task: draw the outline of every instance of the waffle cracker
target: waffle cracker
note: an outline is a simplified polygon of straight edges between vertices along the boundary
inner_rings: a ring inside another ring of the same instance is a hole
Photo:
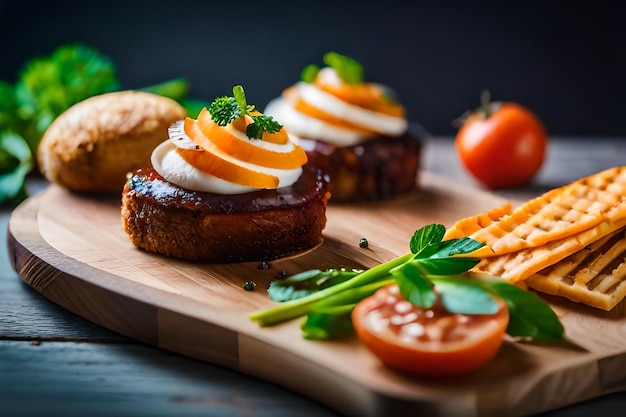
[[[445,240],[452,239],[458,239],[465,236],[469,236],[487,227],[512,212],[513,207],[511,203],[508,202],[503,205],[492,209],[484,213],[461,219],[454,224],[452,228],[447,229],[444,238]],[[473,257],[484,258],[493,255],[493,252],[489,246],[485,246],[469,255]]]
[[[580,179],[562,187],[551,190],[538,197],[527,202],[508,214],[498,209],[479,215],[460,220],[447,232],[446,237],[468,236],[484,243],[491,248],[491,253],[482,252],[480,256],[495,256],[512,253],[525,249],[539,247],[580,233],[600,225],[602,222],[617,223],[626,217],[626,166],[619,166]],[[493,219],[497,213],[504,214],[498,219]]]
[[[492,209],[484,213],[464,218],[457,221],[451,228],[447,229],[443,239],[457,239],[462,237],[469,236],[489,226],[503,217],[512,213],[513,209],[512,203],[508,202],[500,206]]]
[[[626,226],[626,217],[615,224],[604,220],[597,225],[572,236],[549,242],[539,247],[523,249],[515,252],[483,258],[472,270],[482,272],[501,277],[512,283],[517,283],[577,252],[604,237]]]
[[[614,307],[626,297],[626,239],[625,230],[621,229],[600,239],[588,247],[571,255],[556,263],[530,276],[525,282],[529,287],[544,293],[564,297],[570,300],[608,311]]]

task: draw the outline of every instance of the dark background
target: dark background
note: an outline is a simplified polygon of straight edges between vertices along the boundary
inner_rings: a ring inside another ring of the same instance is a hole
[[[576,5],[566,2],[532,1],[503,2],[441,1],[430,2],[384,1],[236,1],[44,1],[0,0],[0,78],[13,82],[25,62],[34,55],[48,55],[60,44],[78,41],[91,45],[115,60],[123,88],[137,88],[178,76],[188,77],[194,97],[208,100],[231,92],[233,84],[243,84],[250,102],[260,107],[298,79],[302,68],[309,63],[321,63],[323,53],[332,50],[351,56],[364,64],[366,79],[387,84],[397,91],[411,118],[435,135],[454,135],[451,120],[479,104],[480,91],[490,89],[494,100],[515,101],[533,109],[544,121],[550,135],[585,136],[626,136],[626,8],[622,3],[586,2]]]

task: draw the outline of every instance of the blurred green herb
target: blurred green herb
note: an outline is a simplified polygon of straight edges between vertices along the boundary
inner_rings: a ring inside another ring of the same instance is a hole
[[[62,113],[74,104],[93,96],[119,90],[121,87],[114,62],[96,49],[82,44],[67,44],[57,48],[48,56],[34,57],[27,62],[19,73],[15,85],[0,79],[0,204],[7,202],[16,204],[23,200],[27,195],[24,185],[25,176],[36,167],[35,153],[42,136],[51,123]],[[206,103],[190,99],[188,95],[188,82],[183,78],[178,78],[144,88],[143,90],[168,97],[179,102],[190,114],[196,115]]]
[[[323,62],[329,67],[333,68],[345,83],[354,85],[362,83],[364,78],[364,70],[362,64],[350,57],[332,51],[326,53],[323,57]],[[301,80],[308,83],[313,83],[315,80],[320,69],[319,65],[311,64],[305,67],[301,72]]]
[[[15,205],[24,200],[27,196],[27,191],[23,180],[33,167],[33,160],[31,151],[25,140],[21,137],[9,131],[2,131],[0,134],[0,204],[7,200],[10,204]]]
[[[318,73],[319,73],[320,69],[321,68],[317,65],[313,64],[308,64],[301,72],[301,80],[307,83],[314,83]]]

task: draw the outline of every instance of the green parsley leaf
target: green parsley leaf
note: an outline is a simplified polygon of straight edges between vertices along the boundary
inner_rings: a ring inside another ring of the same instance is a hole
[[[305,67],[301,72],[301,81],[308,83],[313,83],[315,80],[320,70],[320,67],[314,64],[310,64]]]
[[[283,126],[272,118],[274,117],[267,115],[256,115],[251,117],[254,121],[254,123],[248,125],[246,131],[247,136],[252,138],[261,139],[264,131],[271,133],[275,133],[279,131]]]
[[[212,119],[216,123],[220,126],[226,126],[234,120],[244,115],[241,108],[234,97],[223,96],[215,99],[211,104],[208,109]]]
[[[357,275],[360,271],[337,269],[331,269],[324,271],[315,269],[302,272],[283,279],[270,282],[268,290],[268,295],[272,300],[280,302],[297,299],[317,291],[347,280]]]
[[[417,258],[449,258],[458,255],[462,255],[469,254],[483,247],[483,243],[477,241],[467,237],[463,237],[459,239],[451,239],[444,241],[430,243],[428,246],[422,248],[416,255]]]
[[[120,89],[114,64],[110,59],[91,47],[80,44],[70,44],[59,47],[48,57],[36,57],[29,61],[19,75],[19,79],[15,86],[15,93],[18,104],[18,110],[20,117],[26,120],[31,120],[33,125],[36,129],[32,136],[25,137],[33,152],[41,137],[52,121],[72,105],[92,96],[110,92]]]
[[[437,294],[434,292],[433,285],[422,273],[417,265],[411,262],[408,262],[400,266],[391,270],[391,275],[395,278],[400,291],[404,298],[414,304],[425,308],[429,308],[434,304],[437,299]]]
[[[342,291],[324,298],[312,305],[305,321],[301,326],[303,332],[303,336],[308,339],[328,339],[346,336],[353,333],[353,328],[351,318],[351,313],[356,304],[364,298],[370,296],[383,286],[387,285],[393,282],[392,280],[384,280],[357,287],[350,291]],[[352,271],[356,276],[357,272]]]
[[[335,52],[329,52],[324,55],[323,59],[325,64],[335,69],[335,70],[343,81],[348,84],[359,84],[363,82],[364,71],[362,65],[357,61],[349,57]]]
[[[484,244],[469,238],[453,239],[441,241],[445,233],[445,226],[438,224],[433,224],[424,227],[415,232],[412,237],[409,245],[412,253],[415,253],[415,257],[409,263],[418,263],[425,274],[438,275],[448,275],[461,273],[470,269],[478,263],[479,259],[468,257],[460,257],[456,255],[462,255],[469,254],[484,246]]]
[[[116,74],[116,68],[112,60],[94,48],[80,43],[60,45],[48,56],[39,56],[31,58],[18,73],[18,79],[14,86],[0,79],[0,134],[14,136],[0,147],[0,189],[0,200],[8,199],[15,191],[16,187],[21,187],[11,201],[26,195],[26,189],[21,182],[25,176],[24,171],[28,165],[32,169],[35,165],[30,157],[29,163],[14,155],[14,150],[21,147],[23,143],[16,145],[17,141],[27,143],[33,156],[43,135],[53,121],[71,106],[90,97],[119,90],[121,86]],[[202,108],[207,107],[207,103],[187,102],[188,85],[184,78],[177,78],[172,80],[141,89],[156,94],[171,98],[181,103],[189,114],[198,114]],[[12,172],[5,171],[11,166],[16,167]],[[10,142],[12,150],[5,149]]]
[[[480,260],[476,258],[464,257],[432,257],[419,259],[415,259],[409,263],[419,263],[420,267],[429,275],[450,275],[462,273],[467,271],[476,265]]]
[[[493,297],[501,297],[508,305],[510,318],[507,333],[515,337],[525,337],[537,340],[564,341],[564,328],[550,306],[534,293],[523,290],[497,277],[469,272],[479,259],[457,255],[469,254],[485,245],[468,238],[441,240],[445,234],[443,225],[427,225],[415,232],[410,243],[411,253],[396,258],[356,274],[344,280],[321,285],[317,284],[307,289],[307,293],[299,298],[290,298],[276,307],[249,315],[250,319],[265,327],[301,316],[306,316],[312,321],[305,325],[305,338],[333,338],[333,329],[360,300],[374,293],[377,289],[395,282],[406,299],[417,305],[428,308],[436,302],[438,297],[445,308],[450,312],[466,314],[494,314],[499,306]],[[308,278],[321,276],[321,271],[308,272]]]
[[[17,104],[15,98],[14,89],[12,85],[7,82],[0,80],[0,132],[5,132],[11,130],[17,131],[17,127],[18,121],[16,116]]]
[[[343,305],[326,311],[322,313],[312,313],[307,315],[306,319],[301,326],[303,337],[310,340],[320,340],[335,339],[352,335],[354,333],[354,329],[351,318],[351,313],[355,305]]]
[[[429,224],[415,231],[409,242],[409,247],[412,253],[417,254],[430,245],[436,243],[441,242],[446,230],[442,224]]]
[[[0,132],[0,203],[13,199],[17,204],[27,196],[24,184],[24,179],[33,166],[31,150],[29,146],[24,139],[20,136],[11,132]]]
[[[344,55],[332,51],[327,53],[323,57],[323,61],[327,66],[332,68],[336,71],[338,75],[345,83],[354,85],[363,83],[364,73],[362,65],[357,61]],[[300,75],[301,82],[313,83],[315,80],[320,70],[319,66],[315,64],[310,64],[303,68]]]
[[[505,300],[509,308],[510,319],[507,331],[508,334],[514,337],[527,337],[538,340],[548,340],[559,341],[563,340],[564,328],[555,312],[536,294],[530,291],[524,290],[516,286],[497,279],[491,279],[486,281],[488,288]]]
[[[254,115],[250,114],[255,110],[255,105],[248,105],[244,90],[240,84],[233,87],[233,97],[224,96],[216,98],[211,104],[208,109],[212,119],[220,126],[225,126],[238,118],[248,115],[253,119],[253,123],[249,124],[246,129],[246,135],[250,138],[261,139],[264,132],[277,133],[283,126],[268,115]]]
[[[471,279],[466,276],[457,275],[455,276],[447,276],[440,280],[434,279],[436,289],[441,296],[441,301],[448,312],[459,314],[495,314],[499,309],[498,303],[494,299],[490,292],[483,287],[480,281]]]
[[[263,135],[264,130],[260,123],[250,123],[246,128],[246,135],[250,138],[261,139]]]
[[[5,149],[0,146],[0,175],[12,172],[17,169],[20,164],[20,160],[12,154]],[[3,136],[6,134],[2,134]]]
[[[255,105],[248,105],[243,87],[241,85],[237,85],[233,87],[233,96],[238,104],[241,110],[245,114],[249,114],[255,109]]]

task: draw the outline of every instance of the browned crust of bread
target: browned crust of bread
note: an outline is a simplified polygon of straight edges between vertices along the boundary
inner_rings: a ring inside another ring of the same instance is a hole
[[[330,175],[330,190],[332,194],[332,202],[356,202],[385,200],[416,189],[417,185],[417,177],[420,166],[421,142],[417,139],[408,135],[396,137],[378,137],[362,144],[345,147],[336,147],[318,141],[315,149],[307,151],[310,164],[320,167]]]
[[[94,96],[74,105],[56,119],[46,131],[38,147],[37,160],[41,172],[48,180],[74,191],[87,192],[121,192],[127,173],[150,163],[151,152],[157,145],[167,139],[167,129],[170,124],[185,117],[186,113],[183,107],[171,99],[146,92],[132,91],[121,91]]]
[[[124,229],[135,246],[144,250],[174,258],[201,262],[220,263],[258,261],[268,261],[295,254],[314,248],[322,243],[322,232],[326,224],[326,207],[329,196],[325,183],[318,182],[316,190],[309,190],[308,197],[297,203],[277,203],[266,208],[253,207],[248,211],[242,209],[228,213],[221,207],[211,207],[205,203],[194,204],[190,201],[182,203],[140,192],[131,188],[130,182],[123,188],[121,215]],[[196,193],[195,196],[201,197],[203,202],[210,200],[209,193]],[[184,189],[172,185],[172,193],[180,192],[185,193]],[[140,174],[145,181],[156,181],[145,174]],[[255,193],[249,193],[250,200],[255,199]]]

